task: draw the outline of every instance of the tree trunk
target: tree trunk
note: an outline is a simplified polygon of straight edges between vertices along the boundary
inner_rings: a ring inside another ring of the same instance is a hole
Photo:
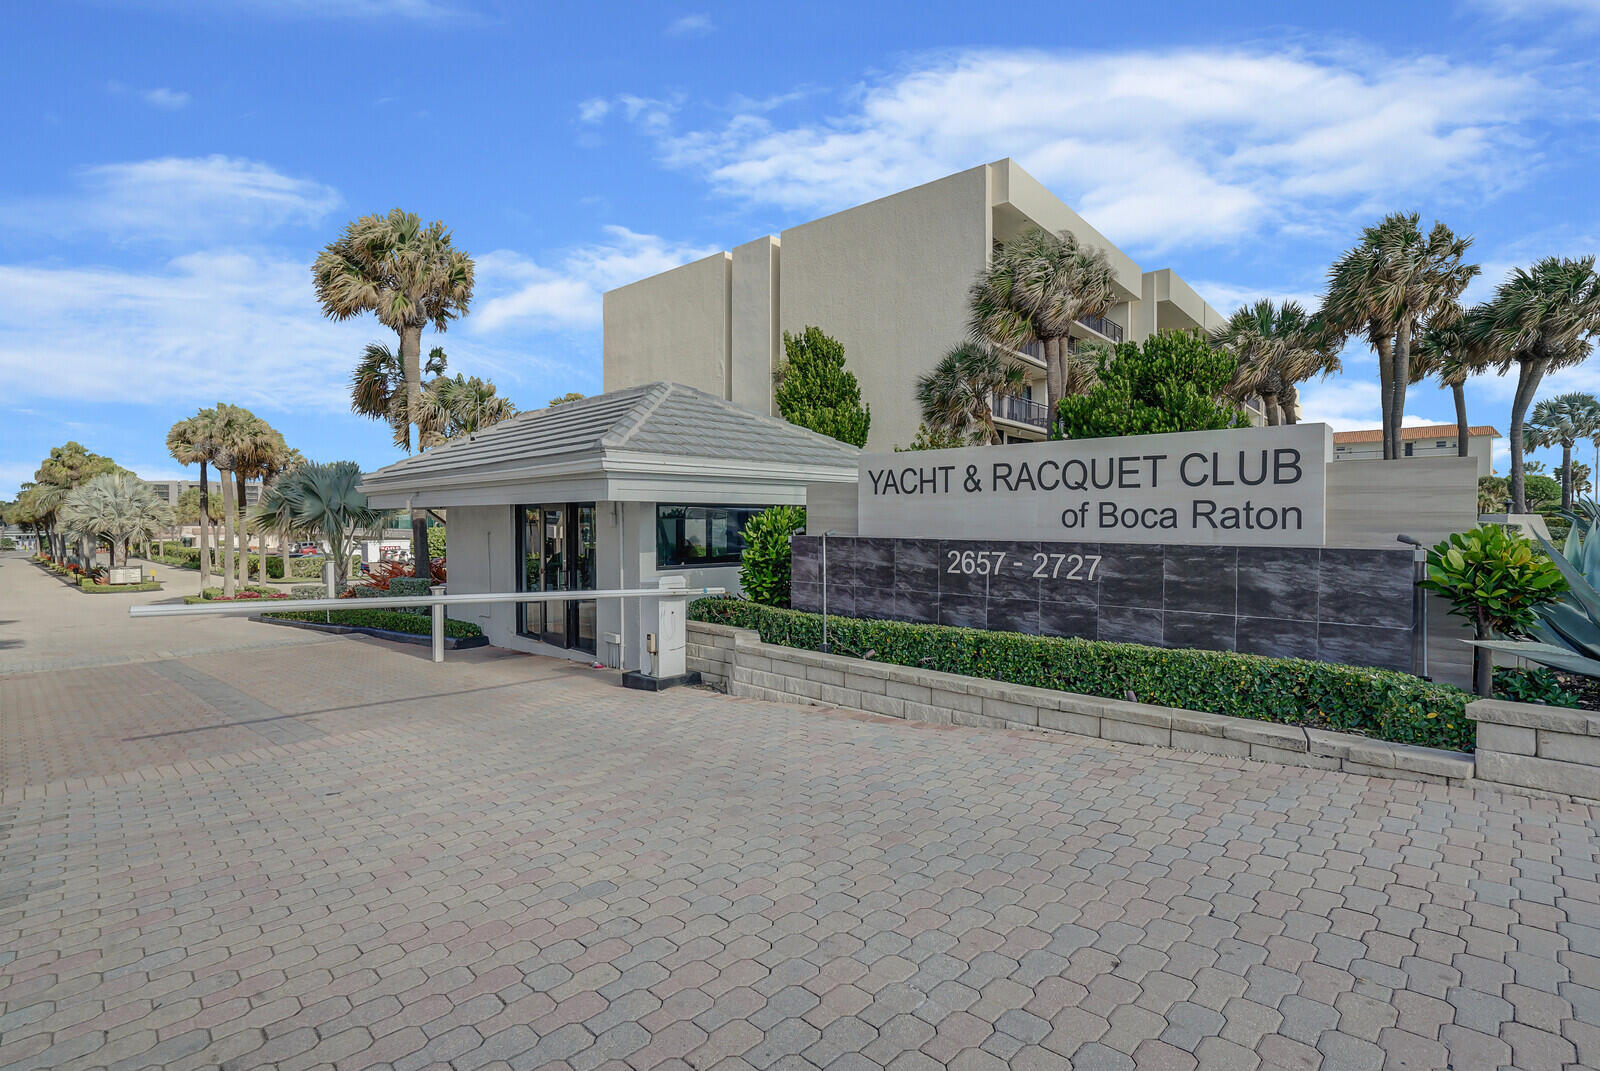
[[[1389,408],[1390,436],[1396,458],[1403,456],[1402,445],[1402,431],[1406,396],[1410,374],[1410,356],[1412,325],[1408,317],[1401,321],[1396,334],[1396,343],[1392,357],[1393,369],[1391,380],[1392,401]]]
[[[282,579],[286,582],[292,581],[289,548],[290,534],[288,527],[282,527],[279,532],[280,544],[280,553],[282,561]]]
[[[1063,338],[1051,338],[1043,340],[1046,367],[1047,407],[1047,435],[1051,438],[1055,438],[1055,430],[1058,418],[1058,406],[1064,392],[1066,344]]]
[[[246,518],[246,480],[243,470],[236,470],[234,474],[236,490],[235,506],[237,511],[236,528],[239,544],[238,574],[239,578],[239,590],[243,591],[249,584],[249,528]]]
[[[1524,470],[1524,426],[1526,414],[1543,374],[1546,360],[1538,358],[1519,360],[1519,379],[1515,393],[1508,435],[1510,451],[1510,490],[1512,501],[1512,511],[1519,514],[1526,513]]]
[[[1570,512],[1572,508],[1573,500],[1572,444],[1568,442],[1563,442],[1562,483],[1562,510]]]
[[[431,581],[431,562],[428,554],[426,517],[419,511],[413,511],[411,515],[414,565],[414,577]]]
[[[1477,695],[1484,698],[1492,698],[1493,684],[1493,662],[1492,651],[1482,647],[1474,647],[1474,690]]]
[[[206,462],[203,458],[200,462],[200,510],[198,543],[202,590],[209,585],[210,571],[208,530],[210,525],[209,510],[209,488]]]
[[[1455,407],[1458,436],[1458,456],[1464,458],[1469,456],[1469,428],[1464,386],[1464,382],[1456,382],[1451,384]]]
[[[1382,439],[1385,460],[1397,457],[1397,446],[1391,434],[1391,423],[1390,416],[1393,399],[1392,388],[1393,373],[1392,358],[1392,343],[1389,338],[1379,339],[1376,348],[1379,364],[1381,417],[1383,430]]]
[[[234,533],[235,510],[233,502],[233,484],[230,473],[219,469],[223,501],[223,515],[222,522],[223,532],[222,588],[224,596],[231,596],[235,594],[234,554],[235,550]]]
[[[1268,426],[1278,426],[1281,422],[1281,418],[1276,393],[1262,392],[1260,395],[1266,420]]]
[[[405,385],[408,420],[417,433],[416,446],[419,453],[424,446],[421,440],[422,426],[418,421],[422,411],[422,398],[420,356],[420,340],[422,325],[403,327],[400,331],[400,359]]]

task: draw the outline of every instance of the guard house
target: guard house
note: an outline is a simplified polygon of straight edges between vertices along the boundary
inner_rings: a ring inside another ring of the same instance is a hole
[[[709,586],[738,591],[742,527],[752,515],[771,505],[805,505],[807,484],[855,486],[859,451],[851,446],[681,384],[656,382],[532,411],[370,473],[361,488],[380,509],[448,509],[447,588],[449,592],[571,591],[573,599],[545,603],[465,605],[451,608],[451,616],[479,622],[491,643],[509,649],[595,661],[629,671],[648,667],[642,599],[585,600],[582,591],[652,587],[665,575],[681,576],[689,588]]]

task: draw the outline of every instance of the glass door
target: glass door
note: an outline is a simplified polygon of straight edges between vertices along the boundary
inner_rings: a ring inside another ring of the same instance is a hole
[[[520,590],[532,592],[556,592],[594,590],[596,585],[595,510],[594,503],[558,503],[519,507],[517,511],[519,548],[522,567],[519,577]],[[518,633],[552,645],[591,652],[596,650],[596,602],[592,600],[565,600],[519,604]]]
[[[572,587],[568,574],[572,560],[568,546],[567,506],[563,505],[541,507],[541,538],[543,542],[543,562],[544,572],[542,590],[547,592],[568,590]],[[568,618],[569,602],[561,601],[544,603],[544,625],[541,637],[544,642],[561,647],[568,647],[569,625]]]

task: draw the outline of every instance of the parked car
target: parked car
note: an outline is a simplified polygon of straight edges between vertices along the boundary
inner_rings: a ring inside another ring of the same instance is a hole
[[[291,557],[297,557],[314,556],[322,554],[322,548],[315,542],[307,541],[296,544],[291,551]]]

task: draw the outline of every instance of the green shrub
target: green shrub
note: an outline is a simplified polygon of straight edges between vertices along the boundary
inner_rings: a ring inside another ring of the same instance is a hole
[[[11,537],[0,537],[0,550],[12,550],[16,549],[16,543]]]
[[[886,621],[829,617],[829,637],[835,648],[861,656],[870,651],[876,661],[1121,700],[1131,691],[1139,702],[1232,716],[1356,733],[1400,743],[1463,750],[1472,749],[1476,725],[1463,712],[1471,696],[1462,690],[1393,671],[1225,652],[1168,649],[1128,644]],[[689,619],[756,630],[765,642],[813,650],[821,641],[821,616],[728,598],[707,598],[690,604]]]
[[[416,635],[431,635],[431,619],[426,616],[397,611],[361,609],[357,610],[315,611],[283,611],[268,613],[261,616],[293,620],[382,629]],[[446,618],[445,631],[447,636],[453,638],[475,638],[483,635],[481,627],[475,623]]]
[[[790,538],[805,528],[805,511],[804,507],[774,506],[751,517],[743,530],[745,545],[741,553],[740,583],[746,597],[765,605],[786,607],[790,604],[792,559]]]
[[[1496,636],[1512,639],[1526,636],[1537,619],[1536,608],[1557,598],[1569,588],[1558,567],[1530,540],[1499,525],[1485,524],[1466,532],[1453,534],[1427,553],[1427,576],[1420,586],[1445,597],[1451,604],[1450,614],[1463,617],[1473,625],[1476,640],[1488,640]],[[1491,694],[1490,656],[1483,648],[1475,648],[1474,686],[1481,696]]]
[[[299,584],[291,586],[290,595],[292,599],[318,599],[326,597],[326,590],[321,584]]]
[[[439,525],[434,525],[427,528],[427,538],[428,554],[431,559],[441,559],[446,557],[446,527]]]
[[[1494,670],[1493,678],[1496,697],[1518,702],[1573,708],[1580,707],[1580,700],[1564,688],[1553,672],[1545,668],[1521,668],[1501,667]]]
[[[807,325],[799,334],[783,333],[785,357],[777,372],[774,399],[780,415],[789,422],[858,447],[865,446],[870,426],[870,408],[862,403],[858,380],[845,367],[844,346],[816,327]]]
[[[1195,332],[1173,331],[1150,336],[1143,344],[1124,342],[1099,360],[1099,382],[1085,394],[1063,397],[1058,404],[1058,437],[1076,439],[1248,427],[1248,419],[1240,407],[1222,399],[1234,376],[1238,360]]]

